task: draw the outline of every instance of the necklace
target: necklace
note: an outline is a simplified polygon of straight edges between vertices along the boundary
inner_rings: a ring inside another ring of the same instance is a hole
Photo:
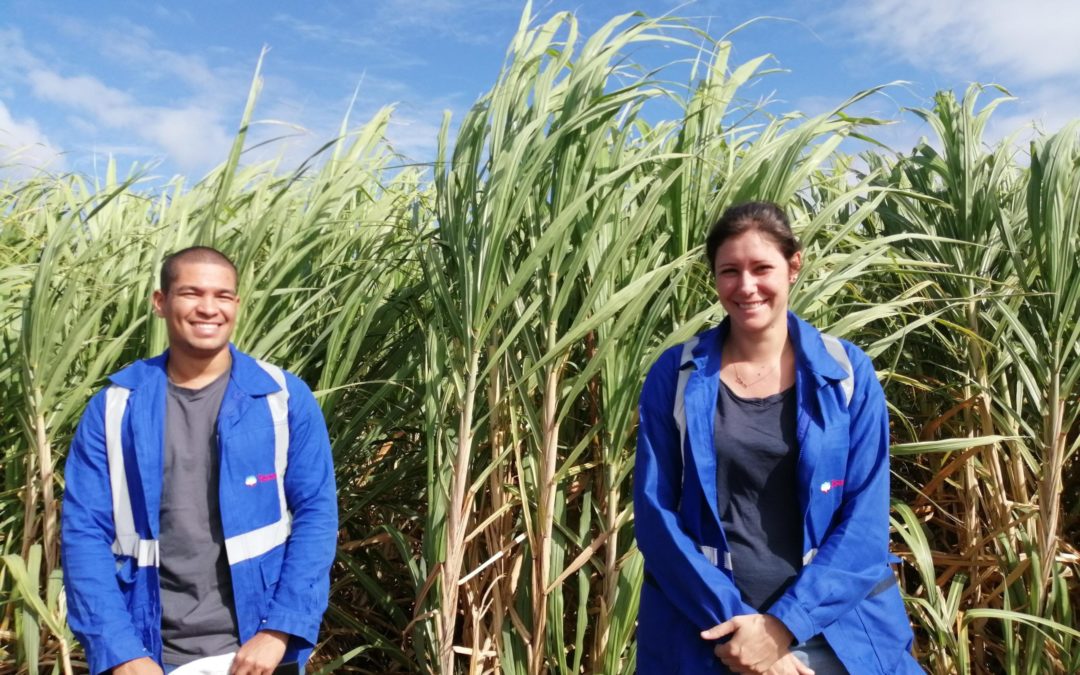
[[[764,371],[755,379],[748,382],[740,375],[737,363],[733,362],[732,365],[736,383],[745,389],[747,389],[761,381],[771,374],[776,369],[776,363],[773,363],[768,369]]]

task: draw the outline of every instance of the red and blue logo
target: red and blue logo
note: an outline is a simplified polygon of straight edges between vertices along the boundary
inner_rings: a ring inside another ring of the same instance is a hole
[[[250,475],[245,478],[244,484],[248,487],[254,487],[259,483],[263,483],[273,481],[277,478],[275,473],[270,473],[268,474],[262,474]]]
[[[840,487],[844,485],[844,480],[838,479],[823,482],[820,486],[820,490],[822,493],[826,493],[830,492],[833,488]]]

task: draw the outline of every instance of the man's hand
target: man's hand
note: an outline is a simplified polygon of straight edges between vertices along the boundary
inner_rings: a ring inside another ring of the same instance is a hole
[[[724,644],[717,645],[714,650],[717,657],[734,673],[763,674],[777,661],[787,653],[793,639],[792,634],[783,623],[771,615],[763,614],[737,616],[701,633],[702,639],[715,640],[731,634],[731,639]]]
[[[116,675],[163,675],[163,670],[154,660],[148,657],[142,657],[120,664],[111,670]]]
[[[288,635],[279,631],[265,630],[257,633],[241,646],[234,659],[230,671],[230,675],[270,675],[279,664],[286,650],[288,639]]]
[[[797,658],[790,651],[778,660],[766,671],[766,675],[814,675],[814,671]]]

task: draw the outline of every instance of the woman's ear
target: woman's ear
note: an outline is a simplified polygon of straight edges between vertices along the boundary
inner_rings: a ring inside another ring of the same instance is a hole
[[[797,251],[789,260],[789,266],[790,274],[789,279],[790,283],[794,283],[801,268],[801,251]]]

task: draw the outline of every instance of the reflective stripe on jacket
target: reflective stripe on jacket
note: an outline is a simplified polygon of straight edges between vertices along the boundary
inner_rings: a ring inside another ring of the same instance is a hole
[[[307,386],[292,374],[252,358],[230,346],[233,363],[216,424],[220,458],[219,501],[240,640],[244,642],[261,629],[277,630],[292,635],[285,660],[305,659],[316,639],[328,594],[328,573],[335,551],[337,525],[336,497],[329,443],[321,411]],[[148,655],[161,662],[161,614],[158,569],[158,543],[167,378],[165,372],[166,354],[136,363],[110,377],[112,384],[92,398],[77,430],[66,463],[62,537],[62,555],[70,625],[86,651],[92,672],[98,673],[135,658]]]
[[[799,515],[803,528],[804,566],[782,597],[764,611],[780,619],[800,642],[822,633],[851,673],[922,673],[910,653],[912,632],[888,562],[889,498],[888,423],[884,396],[868,356],[846,341],[837,341],[849,358],[838,362],[817,330],[789,312],[789,336],[796,353],[796,373]],[[737,615],[758,613],[744,603],[734,583],[741,561],[731,561],[718,512],[713,424],[718,392],[721,350],[728,323],[724,323],[697,336],[686,360],[682,344],[666,351],[649,371],[641,396],[634,492],[636,539],[645,559],[646,579],[642,589],[638,625],[638,667],[640,673],[727,673],[699,633]]]

